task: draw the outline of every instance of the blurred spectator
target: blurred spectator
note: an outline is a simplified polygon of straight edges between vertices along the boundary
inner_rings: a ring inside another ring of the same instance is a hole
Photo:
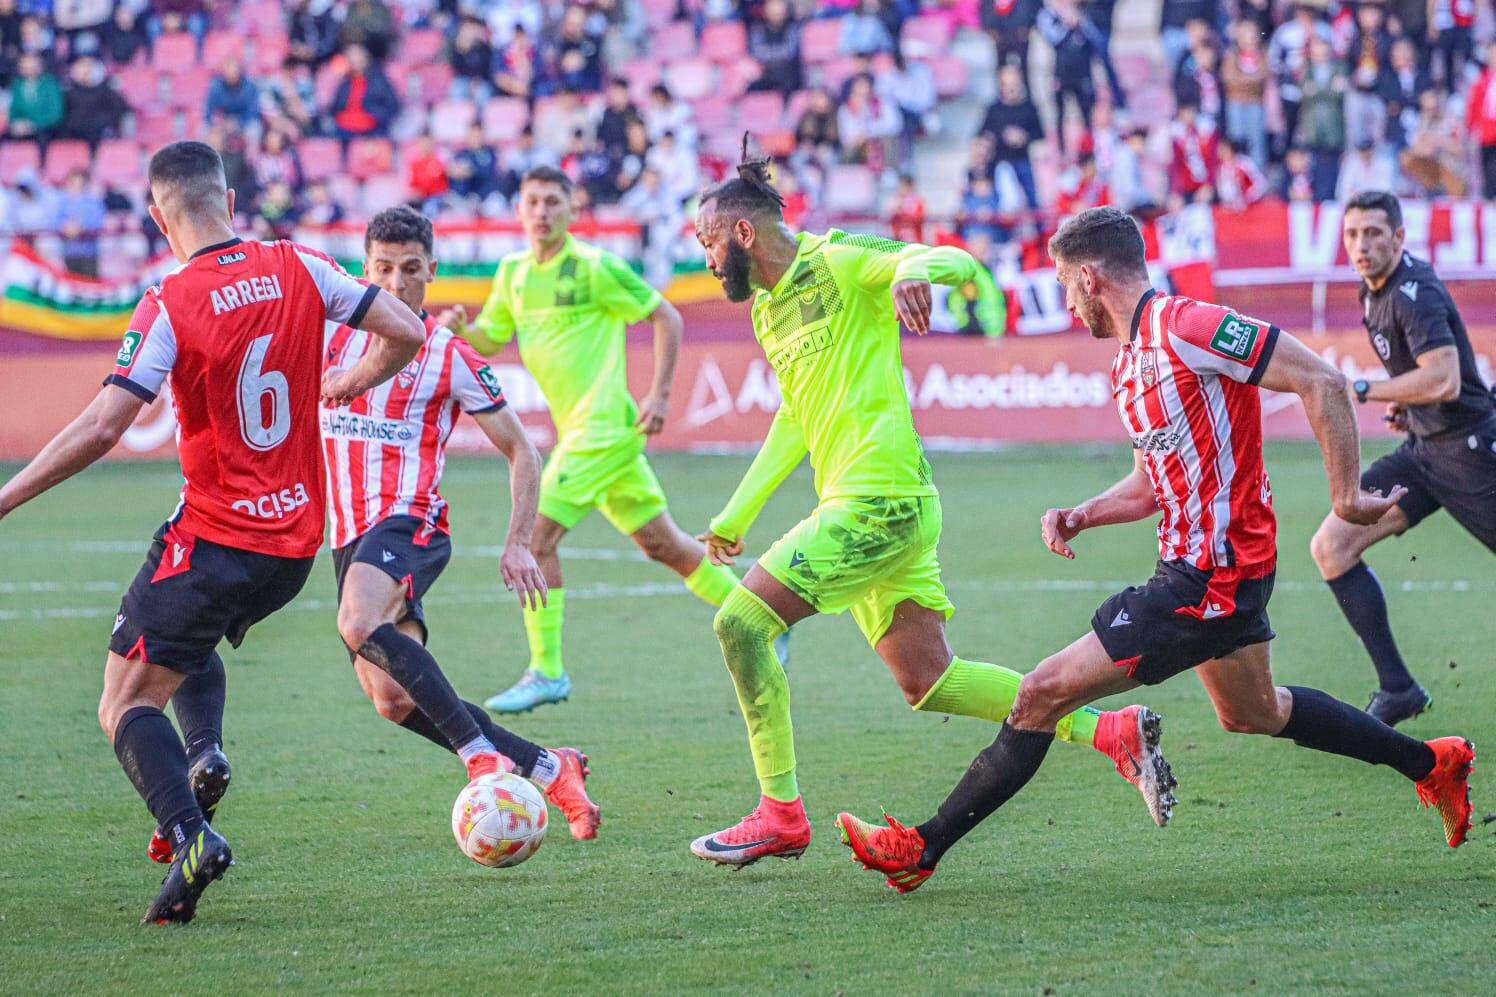
[[[279,181],[270,185],[265,191],[251,222],[251,230],[260,238],[266,240],[291,239],[301,219],[301,213],[296,202],[295,195],[290,185]]]
[[[1028,86],[1028,54],[1031,33],[1042,5],[1040,0],[984,0],[981,18],[983,26],[994,39],[999,70],[1015,63],[1026,90]]]
[[[545,114],[533,115],[531,119],[538,145],[558,153],[569,147],[575,132],[590,130],[591,121],[585,105],[575,91],[563,90],[546,103]]]
[[[503,94],[513,97],[528,99],[533,96],[538,68],[538,57],[536,47],[523,27],[516,26],[511,36],[498,53],[494,79],[498,88]]]
[[[332,225],[343,220],[344,214],[342,207],[334,200],[326,183],[322,181],[315,181],[305,188],[307,205],[301,219],[305,224],[320,226]]]
[[[1379,150],[1377,143],[1369,138],[1362,138],[1342,163],[1334,195],[1335,199],[1343,203],[1355,194],[1368,190],[1392,190],[1396,182],[1396,164],[1391,155]]]
[[[467,131],[464,144],[457,152],[450,168],[451,189],[454,194],[471,202],[474,207],[480,206],[489,198],[498,193],[498,161],[495,150],[485,141],[480,124],[474,123]]]
[[[361,46],[372,59],[382,62],[388,55],[395,36],[396,28],[393,16],[388,6],[381,0],[354,0],[344,12],[338,43],[345,50],[353,46]]]
[[[1204,21],[1196,19],[1189,22],[1185,28],[1189,46],[1174,68],[1174,88],[1176,104],[1191,103],[1199,107],[1201,115],[1219,124],[1223,111],[1222,89],[1218,73],[1219,61],[1215,35]]]
[[[71,67],[68,88],[64,96],[65,108],[62,135],[87,141],[93,149],[106,134],[117,134],[124,116],[129,110],[124,100],[108,81],[104,64],[94,57],[84,57],[76,60]]]
[[[131,218],[137,214],[138,207],[134,200],[126,193],[111,183],[104,186],[103,201],[106,214],[106,226],[113,231],[123,230]]]
[[[20,52],[35,54],[49,60],[55,56],[57,39],[48,22],[38,15],[31,14],[24,17],[20,24]]]
[[[242,127],[246,128],[258,122],[260,111],[260,99],[258,89],[254,82],[244,76],[242,64],[233,58],[224,61],[221,70],[211,81],[203,115],[209,120],[221,115],[233,119]]]
[[[651,142],[656,142],[665,131],[671,131],[676,137],[676,141],[694,149],[697,137],[693,122],[693,113],[690,105],[675,98],[664,84],[657,84],[651,89],[649,102],[643,113]]]
[[[1278,195],[1289,202],[1315,201],[1315,194],[1313,168],[1313,158],[1307,150],[1297,147],[1291,147],[1285,152],[1284,163],[1284,176]]]
[[[958,230],[963,239],[970,239],[979,233],[994,242],[1007,238],[1000,221],[1001,204],[992,179],[981,175],[972,180],[962,199],[961,217]]]
[[[450,187],[446,164],[429,134],[423,134],[417,139],[415,153],[407,163],[407,185],[413,197],[413,203],[427,213],[434,213],[440,209],[442,199]]]
[[[575,150],[568,171],[587,193],[589,202],[593,204],[608,204],[617,201],[619,194],[617,179],[617,163],[595,138],[589,138],[585,132],[579,131],[575,138]]]
[[[695,154],[677,143],[673,132],[666,131],[661,136],[645,157],[647,165],[659,174],[662,188],[678,201],[683,201],[695,195],[699,188],[698,162]]]
[[[992,177],[994,172],[994,141],[992,136],[985,134],[979,134],[971,139],[968,144],[965,174],[965,182],[968,187],[973,179],[979,176]]]
[[[385,136],[399,109],[399,102],[391,83],[381,67],[371,63],[369,52],[360,45],[352,45],[346,50],[347,72],[338,84],[329,108],[338,136],[345,139],[370,135]]]
[[[1410,180],[1418,185],[1423,195],[1463,197],[1468,187],[1464,173],[1465,161],[1465,147],[1460,119],[1450,111],[1446,96],[1438,90],[1428,89],[1418,93],[1419,109],[1416,121],[1407,134],[1406,148],[1400,153],[1399,162],[1402,170]]]
[[[991,136],[994,164],[1006,164],[1013,170],[1031,209],[1039,206],[1030,154],[1030,146],[1044,137],[1044,130],[1035,105],[1028,96],[1020,67],[1010,64],[1002,67],[999,72],[999,97],[986,111],[980,130],[982,134]]]
[[[1211,28],[1220,23],[1220,0],[1163,0],[1160,10],[1160,35],[1167,67],[1176,67],[1191,45],[1187,26],[1192,21],[1199,21]]]
[[[1339,164],[1346,142],[1343,98],[1348,84],[1344,66],[1335,55],[1328,40],[1317,36],[1309,41],[1308,60],[1301,78],[1302,103],[1300,108],[1295,144],[1311,153],[1314,197],[1317,202],[1333,199],[1339,171]]]
[[[1107,39],[1082,13],[1073,0],[1058,0],[1052,9],[1046,8],[1038,12],[1038,30],[1055,51],[1054,80],[1058,137],[1062,156],[1067,148],[1065,113],[1067,104],[1074,104],[1083,123],[1088,123],[1096,96],[1094,76],[1095,67],[1100,64],[1107,76],[1112,90],[1113,102],[1120,106],[1125,102],[1107,51]]]
[[[636,184],[646,168],[647,156],[650,146],[647,131],[642,119],[636,118],[628,121],[624,148],[618,151],[615,168],[615,185],[619,194],[624,194]]]
[[[1433,43],[1433,53],[1437,58],[1434,74],[1447,87],[1452,89],[1460,85],[1467,61],[1471,58],[1473,46],[1473,30],[1476,12],[1476,0],[1430,0],[1431,21],[1430,33]]]
[[[21,25],[24,17],[17,8],[16,0],[0,0],[0,86],[9,86],[12,73],[21,51]]]
[[[748,27],[748,49],[751,56],[763,66],[762,73],[749,87],[750,91],[770,90],[789,95],[802,87],[801,50],[801,26],[791,18],[788,0],[765,0],[761,17]]]
[[[248,144],[235,119],[222,117],[210,123],[204,140],[217,149],[223,162],[227,187],[235,192],[235,216],[247,216],[253,213],[260,189],[248,153]]]
[[[896,240],[904,242],[923,243],[926,212],[926,203],[915,187],[913,178],[908,175],[901,175],[898,180],[896,189],[887,208],[892,237]]]
[[[498,178],[498,189],[503,196],[512,199],[517,192],[522,177],[532,168],[542,165],[558,166],[558,159],[551,150],[539,144],[531,127],[526,126],[521,132],[516,143],[504,156]]]
[[[1275,0],[1238,0],[1238,18],[1252,26],[1260,38],[1267,38],[1271,36],[1276,24],[1274,13]]]
[[[645,281],[658,288],[665,288],[673,274],[672,248],[676,243],[675,236],[684,220],[680,201],[664,188],[660,176],[654,169],[645,168],[618,204],[643,228],[642,249]]]
[[[631,123],[642,119],[630,100],[627,80],[620,77],[612,80],[607,89],[604,108],[596,129],[596,136],[605,151],[620,157],[628,142],[628,129]]]
[[[200,41],[207,25],[206,9],[208,0],[152,0],[151,8],[155,16],[154,23],[159,29],[160,34],[187,31]]]
[[[1095,158],[1091,153],[1084,153],[1079,156],[1077,163],[1063,172],[1057,182],[1059,195],[1055,209],[1062,215],[1075,214],[1085,209],[1111,203],[1110,193],[1107,179],[1099,174]]]
[[[855,9],[841,18],[841,31],[838,44],[838,51],[844,55],[869,55],[890,52],[894,49],[894,41],[882,18],[882,0],[860,0]]]
[[[56,202],[56,227],[62,238],[62,254],[68,271],[90,277],[98,277],[99,237],[105,222],[106,210],[103,198],[89,188],[87,174],[82,170],[74,170],[68,174],[64,187]]]
[[[299,138],[314,131],[315,84],[308,66],[288,60],[275,75],[271,76],[260,85],[260,114],[267,128],[280,131],[293,138]]]
[[[544,5],[538,0],[509,0],[503,3],[493,3],[489,0],[462,0],[462,6],[470,12],[479,13],[487,20],[495,45],[505,45],[516,31],[523,31],[532,39],[539,37],[546,19]]]
[[[1496,199],[1496,41],[1488,45],[1487,65],[1470,92],[1467,103],[1466,124],[1473,144],[1478,148],[1482,174],[1482,192],[1487,199]]]
[[[287,61],[293,65],[314,68],[332,56],[337,49],[338,27],[330,4],[322,0],[293,0],[287,19],[288,52]]]
[[[1268,64],[1262,45],[1258,25],[1249,20],[1239,20],[1232,28],[1233,43],[1224,58],[1221,68],[1221,80],[1224,102],[1224,129],[1226,138],[1244,148],[1254,164],[1266,166],[1268,153],[1265,106],[1268,77]]]
[[[1399,150],[1407,145],[1418,123],[1420,112],[1421,95],[1432,90],[1433,84],[1429,77],[1417,67],[1417,48],[1408,38],[1399,38],[1392,43],[1387,70],[1382,76],[1387,117],[1386,140]]]
[[[599,40],[589,28],[587,8],[577,5],[568,4],[562,17],[550,64],[550,74],[555,88],[596,93],[602,86],[601,49]]]
[[[1311,39],[1320,39],[1329,44],[1332,38],[1329,26],[1318,17],[1318,12],[1312,4],[1301,2],[1293,5],[1291,18],[1278,27],[1272,37],[1269,47],[1269,67],[1278,86],[1284,121],[1284,148],[1293,145],[1298,131],[1298,121],[1303,98],[1302,81],[1307,68],[1307,54]]]
[[[58,208],[56,192],[42,182],[34,170],[26,169],[21,171],[14,181],[14,189],[7,203],[7,216],[5,228],[9,232],[34,235],[55,233],[58,228]]]
[[[1231,210],[1239,211],[1260,200],[1268,194],[1270,189],[1261,170],[1238,143],[1228,139],[1220,142],[1218,147],[1219,161],[1216,189],[1218,203]]]
[[[263,134],[260,147],[253,164],[257,186],[263,189],[276,182],[285,183],[294,189],[299,189],[303,180],[299,156],[285,134],[275,129],[267,129]]]
[[[452,91],[454,97],[486,101],[493,93],[494,53],[489,41],[488,26],[478,17],[464,17],[459,21],[455,35],[446,43],[446,57],[454,72]]]
[[[1170,127],[1172,154],[1169,169],[1169,188],[1171,196],[1171,208],[1177,209],[1187,203],[1208,203],[1213,199],[1219,162],[1218,151],[1219,138],[1214,125],[1199,112],[1199,108],[1192,104],[1183,104],[1177,108],[1176,117]]]
[[[1388,7],[1389,29],[1411,41],[1415,45],[1418,68],[1426,73],[1429,68],[1430,47],[1428,14],[1430,5],[1428,0],[1390,0]]]
[[[138,19],[137,11],[127,3],[118,3],[111,19],[102,29],[101,56],[111,63],[121,65],[132,63],[148,49],[149,39],[145,24]],[[0,0],[2,4],[8,0]]]
[[[32,52],[21,56],[17,66],[18,75],[11,81],[8,132],[11,138],[36,138],[44,143],[53,133],[62,121],[64,113],[63,95],[56,76],[45,70],[42,58]]]
[[[1385,9],[1378,4],[1362,3],[1355,10],[1355,31],[1348,51],[1349,83],[1345,96],[1346,139],[1349,145],[1358,146],[1366,139],[1379,143],[1385,135],[1387,119],[1386,93],[1391,82],[1386,78],[1393,39],[1385,27]]]
[[[922,135],[937,135],[941,130],[941,118],[935,111],[939,99],[932,72],[928,64],[922,59],[906,59],[902,51],[894,50],[894,71],[885,75],[886,89],[880,88],[885,98],[897,108],[899,119],[897,146],[895,158],[899,169],[907,171],[913,164],[914,139]]]
[[[1081,10],[1085,17],[1102,35],[1106,43],[1104,47],[1110,49],[1110,43],[1117,4],[1117,0],[1085,0],[1080,4]]]
[[[1141,213],[1154,207],[1154,198],[1144,182],[1143,166],[1146,156],[1147,130],[1140,127],[1131,129],[1124,133],[1123,140],[1112,150],[1112,164],[1108,173],[1111,198],[1114,205],[1130,213]]]
[[[853,78],[843,105],[837,110],[837,130],[840,140],[841,155],[844,162],[865,164],[876,171],[882,170],[888,162],[885,140],[896,133],[898,126],[897,109],[878,98],[873,89],[872,79],[866,75]]]
[[[842,144],[839,129],[839,117],[829,92],[822,87],[812,91],[808,102],[795,126],[796,158],[815,160],[824,163],[835,162]]]

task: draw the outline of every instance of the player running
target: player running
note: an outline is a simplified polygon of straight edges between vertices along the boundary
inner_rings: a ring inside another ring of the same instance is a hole
[[[888,667],[914,710],[1001,720],[1010,710],[1021,675],[999,666],[953,656],[944,629],[953,608],[942,586],[937,553],[942,511],[906,397],[899,342],[899,320],[919,335],[928,332],[932,282],[957,286],[971,279],[977,265],[967,252],[839,232],[791,234],[783,222],[781,197],[768,180],[767,160],[747,161],[746,138],[738,176],[703,192],[695,228],[709,267],[733,302],[757,294],[752,311],[753,329],[777,375],[784,400],[757,456],[727,506],[703,537],[714,560],[731,564],[765,501],[808,452],[814,467],[819,504],[814,512],[773,545],[730,593],[714,623],[745,719],[762,799],[739,824],[692,842],[698,858],[739,867],[770,855],[798,857],[810,842],[811,830],[798,789],[786,677],[770,646],[787,626],[816,613],[847,612]],[[1116,713],[1084,708],[1061,720],[1061,738],[1092,745],[1113,759],[1120,773],[1139,788],[1156,823],[1169,820],[1175,783],[1158,747],[1159,719],[1147,709],[1135,705]]]
[[[1496,553],[1496,401],[1479,374],[1466,328],[1449,293],[1429,264],[1402,251],[1405,237],[1400,203],[1391,193],[1368,190],[1348,200],[1343,217],[1343,239],[1348,258],[1362,278],[1359,290],[1367,331],[1389,379],[1355,381],[1353,388],[1357,402],[1387,402],[1386,422],[1408,435],[1400,447],[1375,461],[1361,477],[1362,487],[1388,489],[1393,482],[1405,485],[1408,492],[1377,524],[1357,525],[1329,514],[1311,541],[1311,553],[1347,619],[1370,655],[1380,681],[1366,711],[1391,726],[1429,709],[1432,697],[1409,673],[1390,629],[1385,597],[1375,574],[1361,559],[1367,548],[1410,529],[1442,507],[1485,547]]]
[[[425,337],[419,320],[393,296],[356,282],[328,258],[291,242],[244,242],[235,236],[231,223],[234,201],[217,152],[201,142],[177,142],[157,151],[149,166],[151,213],[181,264],[145,293],[131,319],[113,372],[88,408],[0,491],[0,517],[107,454],[169,377],[178,421],[178,452],[185,481],[178,508],[156,534],[144,564],[124,596],[109,646],[98,718],[124,770],[169,839],[175,856],[144,922],[190,922],[204,888],[224,874],[233,861],[229,843],[210,827],[194,794],[183,742],[161,710],[188,675],[223,672],[215,647],[225,637],[237,648],[251,626],[283,607],[301,590],[323,538],[325,506],[321,483],[318,394],[343,403],[393,376],[413,358]],[[371,334],[369,350],[350,369],[323,371],[323,320],[345,323]],[[189,704],[177,704],[184,731],[199,729]]]
[[[1365,525],[1376,523],[1407,493],[1395,484],[1386,496],[1359,489],[1357,429],[1342,377],[1290,334],[1222,307],[1158,293],[1149,286],[1142,235],[1130,217],[1108,206],[1084,211],[1063,225],[1048,245],[1069,307],[1098,339],[1116,338],[1121,344],[1111,371],[1115,402],[1135,448],[1135,469],[1111,489],[1073,508],[1048,510],[1041,519],[1044,543],[1057,555],[1074,558],[1069,542],[1085,529],[1146,519],[1160,511],[1160,559],[1153,579],[1105,600],[1092,618],[1091,631],[1023,677],[1010,717],[928,822],[908,828],[890,817],[886,828],[841,813],[837,823],[854,856],[903,893],[922,885],[951,846],[1020,790],[1037,771],[1055,735],[1056,723],[1077,705],[1195,669],[1225,730],[1288,738],[1300,746],[1389,766],[1414,782],[1419,800],[1440,810],[1449,846],[1459,846],[1470,827],[1469,774],[1475,756],[1469,741],[1456,736],[1421,743],[1316,689],[1275,686],[1270,666],[1271,628],[1266,610],[1275,577],[1275,520],[1262,452],[1259,387],[1298,394],[1323,452],[1335,515]]]
[[[522,609],[530,651],[530,665],[515,685],[485,702],[488,708],[505,714],[567,700],[573,686],[561,660],[565,595],[558,547],[565,535],[596,507],[619,532],[629,536],[647,556],[680,574],[690,592],[719,607],[737,581],[731,570],[707,560],[703,545],[678,527],[668,513],[665,495],[644,453],[646,438],[664,427],[682,330],[680,313],[613,254],[575,239],[567,230],[572,217],[571,179],[555,168],[537,167],[524,176],[516,209],[530,248],[503,258],[495,275],[492,292],[470,329],[460,308],[443,314],[439,320],[469,338],[482,353],[495,353],[518,333],[520,357],[544,393],[556,425],[557,440],[542,477],[537,524],[532,549],[550,589],[546,604]],[[655,359],[652,386],[637,407],[626,386],[625,326],[647,318],[655,325]]]

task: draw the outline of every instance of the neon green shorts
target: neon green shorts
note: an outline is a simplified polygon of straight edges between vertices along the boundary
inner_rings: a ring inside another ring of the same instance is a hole
[[[613,526],[626,535],[631,534],[666,511],[667,505],[662,487],[640,448],[631,446],[605,451],[568,451],[564,447],[552,452],[543,471],[539,496],[539,512],[569,530],[581,522],[593,508],[598,508]]]
[[[795,526],[760,558],[759,563],[766,571],[822,613],[833,614],[848,610],[871,646],[876,644],[890,627],[896,606],[908,599],[950,617],[954,611],[941,582],[937,550],[943,517],[938,496],[918,497],[842,499],[824,500],[809,517]]]

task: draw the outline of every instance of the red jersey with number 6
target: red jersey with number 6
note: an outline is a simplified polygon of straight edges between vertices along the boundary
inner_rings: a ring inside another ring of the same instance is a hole
[[[113,372],[105,381],[152,402],[169,377],[178,424],[178,453],[185,481],[173,521],[187,533],[233,548],[290,558],[313,557],[323,541],[325,517],[318,412],[326,320],[358,326],[378,291],[354,280],[328,256],[288,241],[261,243],[236,239],[201,249],[146,292],[132,316]]]
[[[1258,386],[1280,333],[1277,327],[1237,314],[1228,308],[1150,291],[1139,302],[1132,321],[1130,340],[1120,348],[1111,372],[1115,403],[1150,478],[1163,515],[1158,527],[1161,561],[1185,561],[1202,570],[1240,567],[1248,578],[1271,571],[1276,555],[1276,524],[1262,451],[1261,411]]]

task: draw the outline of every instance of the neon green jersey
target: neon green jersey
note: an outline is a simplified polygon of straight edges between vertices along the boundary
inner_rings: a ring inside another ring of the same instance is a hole
[[[497,269],[491,292],[469,335],[476,348],[492,354],[517,335],[521,359],[544,393],[557,429],[559,447],[603,449],[638,440],[636,407],[627,387],[625,327],[654,313],[662,297],[616,255],[568,236],[560,252],[540,264],[529,249],[504,257]]]
[[[974,279],[977,263],[967,252],[953,247],[931,247],[833,230],[821,235],[799,233],[797,256],[772,290],[759,292],[752,308],[754,332],[778,378],[783,402],[760,453],[722,514],[712,521],[713,532],[732,540],[742,536],[769,496],[808,451],[815,471],[815,488],[820,499],[935,495],[930,468],[915,428],[905,386],[897,320],[890,289],[897,280],[918,279],[954,286]]]

